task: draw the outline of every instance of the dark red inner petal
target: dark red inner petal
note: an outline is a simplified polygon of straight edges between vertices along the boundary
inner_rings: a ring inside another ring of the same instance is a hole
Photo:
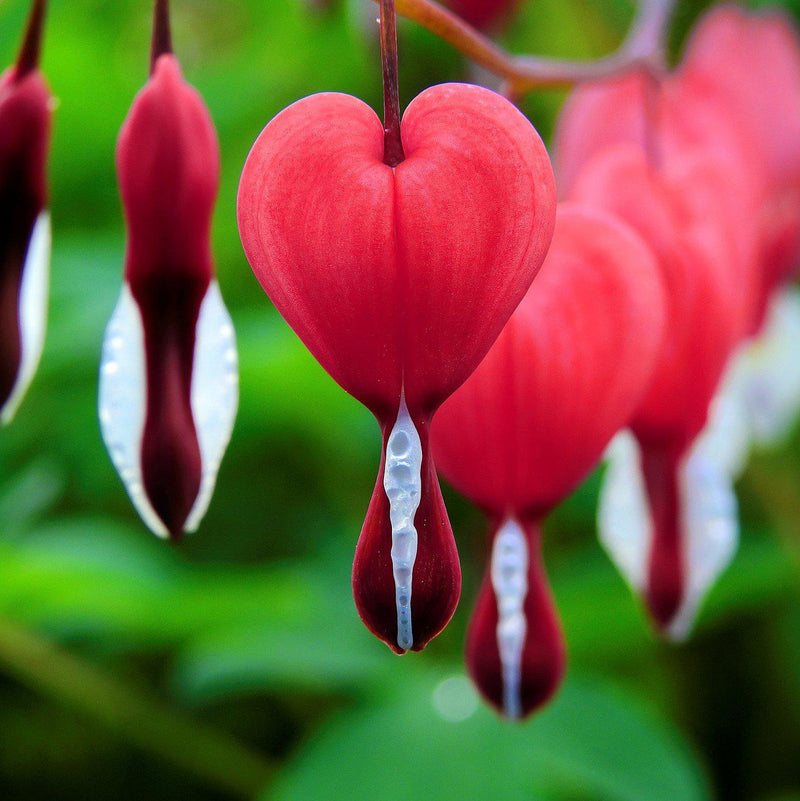
[[[207,287],[207,281],[185,279],[172,281],[162,280],[132,284],[132,291],[141,311],[144,333],[147,393],[145,421],[141,449],[143,483],[150,503],[174,539],[179,539],[199,491],[202,475],[202,461],[191,405],[191,394],[196,328],[201,303]]]
[[[653,528],[653,535],[648,565],[646,600],[650,613],[658,627],[663,629],[669,626],[683,602],[685,590],[685,569],[681,528],[678,477],[679,455],[671,450],[642,445],[642,466],[648,498]]]
[[[19,175],[1,176],[0,195],[0,408],[7,401],[14,387],[21,363],[21,338],[19,308],[19,294],[24,264],[31,233],[38,211],[36,199],[25,193],[25,184]]]
[[[21,361],[21,322],[19,316],[19,294],[27,252],[33,227],[45,203],[44,169],[49,128],[49,115],[46,90],[38,77],[32,76],[18,82],[13,72],[0,86],[0,407],[7,401],[16,381]]]

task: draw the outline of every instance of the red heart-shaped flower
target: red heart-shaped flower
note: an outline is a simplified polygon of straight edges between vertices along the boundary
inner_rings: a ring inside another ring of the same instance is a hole
[[[443,406],[433,426],[434,453],[444,475],[493,519],[492,559],[472,619],[467,646],[468,666],[479,687],[491,702],[511,716],[528,713],[552,694],[563,672],[563,647],[541,559],[538,522],[573,490],[599,458],[614,433],[629,420],[651,376],[663,334],[664,302],[660,276],[652,253],[632,231],[613,218],[573,204],[560,205],[554,239],[541,274],[478,369]]]
[[[240,232],[249,262],[269,297],[315,356],[338,383],[371,409],[381,424],[386,449],[393,426],[406,426],[414,456],[406,488],[413,503],[404,516],[419,537],[410,592],[413,645],[397,643],[401,598],[409,599],[393,575],[399,564],[392,556],[393,533],[385,471],[393,470],[394,461],[383,462],[356,556],[353,578],[357,606],[367,625],[396,650],[419,649],[447,623],[457,601],[461,583],[456,551],[427,450],[427,428],[433,412],[475,369],[529,286],[547,251],[554,223],[555,189],[549,160],[537,132],[516,108],[492,91],[468,85],[448,84],[427,89],[409,105],[400,128],[406,159],[393,168],[383,162],[384,129],[374,112],[361,101],[347,95],[321,94],[298,101],[276,117],[259,136],[247,160],[240,185],[238,208]]]

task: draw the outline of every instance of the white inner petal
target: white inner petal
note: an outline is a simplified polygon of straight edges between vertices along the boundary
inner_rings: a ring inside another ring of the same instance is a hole
[[[749,413],[753,439],[756,444],[770,447],[779,444],[788,437],[800,411],[800,361],[797,356],[797,349],[800,342],[800,288],[789,287],[773,298],[762,333],[743,348],[736,360],[737,384]]]
[[[626,430],[619,432],[609,446],[606,453],[607,466],[600,492],[598,508],[598,531],[601,544],[634,591],[643,593],[647,579],[647,566],[653,538],[653,527],[641,464],[641,455],[638,443],[632,433]]]
[[[717,579],[730,563],[737,549],[739,536],[738,506],[733,483],[738,463],[729,461],[730,451],[721,451],[719,445],[724,439],[723,433],[740,424],[732,420],[724,404],[715,404],[707,426],[696,441],[680,469],[679,486],[681,503],[680,518],[683,531],[684,558],[687,570],[684,598],[680,608],[667,631],[668,636],[677,641],[683,640],[690,634],[702,601]]]
[[[418,538],[414,520],[421,498],[421,472],[423,455],[420,438],[406,406],[405,400],[402,396],[398,416],[387,442],[383,485],[390,505],[390,516],[392,531],[391,555],[396,595],[397,627],[397,645],[405,651],[413,646],[411,603],[413,569],[417,554]]]
[[[19,302],[21,349],[20,365],[12,392],[0,411],[0,423],[7,424],[12,420],[32,381],[39,363],[45,342],[49,285],[51,238],[51,225],[49,212],[44,211],[39,214],[31,233],[21,279]]]
[[[738,544],[738,510],[733,483],[741,462],[741,428],[743,423],[739,408],[722,400],[713,404],[709,422],[680,466],[678,479],[680,532],[685,566],[685,589],[682,604],[665,634],[675,640],[685,639],[691,630],[704,597],[733,558]],[[617,435],[607,453],[608,465],[599,499],[598,522],[600,540],[619,570],[637,593],[645,593],[653,538],[653,525],[641,463],[641,451],[634,436],[626,431]]]
[[[494,539],[491,558],[491,578],[496,600],[498,613],[497,640],[502,672],[504,713],[514,719],[521,717],[521,684],[522,662],[527,626],[524,605],[528,590],[529,553],[524,532],[514,518],[508,518],[499,530]]]
[[[218,284],[215,279],[210,284],[200,310],[197,324],[191,392],[191,405],[202,461],[202,476],[199,492],[185,525],[186,532],[194,532],[205,514],[212,496],[221,461],[230,439],[238,408],[239,390],[238,357],[233,323],[223,301]]]
[[[141,443],[145,418],[146,390],[146,378],[143,325],[140,312],[127,284],[124,283],[120,297],[105,332],[101,361],[99,387],[99,416],[102,435],[114,465],[124,484],[132,503],[147,526],[159,537],[168,538],[168,531],[150,504],[143,486],[141,466]]]

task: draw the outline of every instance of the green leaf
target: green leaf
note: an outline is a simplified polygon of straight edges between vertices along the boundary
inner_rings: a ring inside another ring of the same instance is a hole
[[[390,801],[418,797],[447,801],[474,799],[580,799],[598,801],[700,801],[708,798],[704,775],[690,749],[670,724],[654,717],[633,698],[591,681],[572,677],[554,702],[532,721],[517,726],[499,720],[474,700],[471,705],[466,686],[455,701],[442,702],[443,677],[429,672],[414,675],[405,664],[394,673],[398,691],[390,703],[337,715],[301,750],[263,801],[305,801],[316,796],[323,786],[326,801]],[[450,676],[444,680],[451,683],[465,680]]]

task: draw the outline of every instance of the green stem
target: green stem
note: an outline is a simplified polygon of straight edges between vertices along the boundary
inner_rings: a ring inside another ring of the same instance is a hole
[[[267,760],[238,743],[232,738],[169,708],[71,655],[34,633],[22,628],[0,616],[0,666],[24,684],[97,722],[126,740],[235,796],[251,799],[264,789],[275,769]]]

